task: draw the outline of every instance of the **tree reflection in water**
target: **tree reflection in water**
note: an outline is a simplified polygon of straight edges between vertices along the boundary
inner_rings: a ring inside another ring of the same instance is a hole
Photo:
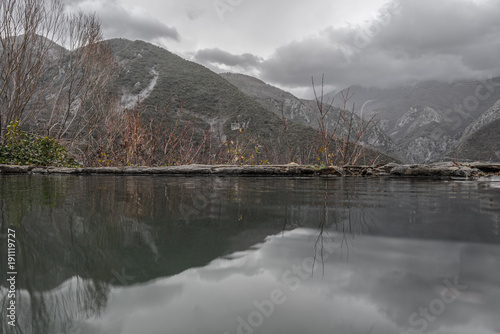
[[[316,262],[319,259],[321,263],[323,276],[324,274],[325,248],[325,244],[338,244],[341,258],[345,254],[348,258],[349,248],[349,242],[358,234],[371,233],[376,226],[373,216],[366,212],[370,209],[360,197],[359,192],[360,189],[356,189],[354,184],[347,182],[345,178],[337,178],[329,182],[324,182],[322,189],[323,193],[322,197],[323,201],[321,207],[322,211],[317,228],[317,237],[314,249],[314,263],[312,271],[314,271]],[[341,240],[336,240],[332,233],[334,230]]]

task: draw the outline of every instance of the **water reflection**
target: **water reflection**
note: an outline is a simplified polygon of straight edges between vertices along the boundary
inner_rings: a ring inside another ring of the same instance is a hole
[[[495,333],[499,330],[500,290],[497,279],[500,274],[500,250],[499,246],[358,236],[350,250],[348,261],[339,254],[341,250],[336,243],[343,237],[332,231],[326,231],[330,237],[326,251],[328,255],[324,261],[324,275],[310,275],[311,263],[317,236],[317,230],[298,229],[267,238],[259,249],[248,251],[232,259],[216,259],[206,266],[189,269],[178,275],[126,287],[111,287],[109,302],[98,317],[87,317],[80,314],[71,324],[82,333],[257,333],[389,333],[414,332],[424,328],[427,333]],[[56,295],[68,297],[74,293],[68,286],[75,284],[74,280],[44,294],[49,302]],[[67,310],[75,306],[67,298],[65,306]],[[438,301],[447,299],[442,309]],[[437,253],[443,255],[437,259],[431,256]],[[414,313],[413,322],[408,321]]]
[[[498,249],[494,246],[458,243],[466,240],[499,245],[497,198],[500,190],[487,184],[373,179],[276,179],[125,177],[39,177],[0,176],[0,211],[2,233],[11,225],[16,228],[18,248],[19,325],[12,331],[2,322],[2,332],[9,333],[221,333],[253,330],[262,333],[387,333],[422,328],[421,318],[415,318],[417,328],[409,322],[409,316],[434,300],[446,279],[453,283],[458,276],[461,284],[475,287],[465,291],[443,314],[454,308],[467,313],[458,327],[452,330],[446,316],[426,324],[428,332],[446,328],[449,333],[460,333],[457,328],[467,328],[474,321],[497,324],[487,314],[500,310],[499,305],[485,296],[499,294],[493,278],[498,276]],[[248,322],[256,303],[271,299],[276,288],[284,293],[275,300],[287,299],[259,326],[253,328]],[[1,273],[5,276],[5,249],[1,249]],[[5,288],[1,288],[2,310],[5,306]],[[407,240],[411,238],[437,241]]]

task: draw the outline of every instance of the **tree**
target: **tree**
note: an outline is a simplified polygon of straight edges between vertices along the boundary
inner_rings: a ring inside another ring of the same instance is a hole
[[[39,93],[41,88],[40,81],[43,71],[51,61],[50,51],[61,34],[61,28],[59,24],[64,15],[64,7],[59,0],[0,0],[0,142],[4,139],[7,125],[13,121],[19,120],[22,124],[36,110],[35,106],[44,95]]]
[[[65,22],[67,35],[63,36],[62,41],[66,48],[60,58],[60,62],[58,66],[58,73],[52,87],[53,92],[50,96],[48,103],[51,107],[50,116],[46,126],[47,134],[59,139],[70,132],[72,140],[78,138],[82,131],[91,122],[91,118],[96,116],[96,112],[102,109],[102,105],[108,103],[110,84],[117,68],[111,51],[103,40],[100,23],[95,14],[88,15],[81,13],[67,15]]]
[[[357,163],[360,158],[364,157],[368,149],[366,145],[369,145],[367,135],[375,129],[377,125],[374,116],[367,120],[355,117],[354,106],[350,112],[347,105],[354,93],[351,93],[349,89],[341,94],[342,109],[333,108],[333,99],[325,101],[324,88],[324,76],[322,76],[321,89],[321,96],[317,94],[314,78],[312,78],[312,84],[318,115],[318,122],[320,145],[320,158],[326,166],[331,164],[344,165],[353,165]]]
[[[73,141],[88,124],[95,121],[95,112],[109,99],[108,88],[115,69],[113,57],[107,46],[103,41],[100,23],[95,14],[67,13],[61,0],[0,0],[0,144],[5,137],[6,129],[12,121],[19,121],[20,126],[28,122],[38,130],[57,138],[69,135]]]

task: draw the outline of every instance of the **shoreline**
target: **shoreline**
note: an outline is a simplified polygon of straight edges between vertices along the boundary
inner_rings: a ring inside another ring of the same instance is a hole
[[[373,166],[313,166],[292,164],[282,165],[208,165],[195,164],[177,166],[155,167],[91,167],[75,168],[4,165],[0,164],[0,174],[20,174],[35,175],[42,174],[85,175],[159,175],[182,176],[258,176],[281,177],[382,177],[386,176],[405,177],[470,178],[474,179],[491,175],[500,175],[500,163],[475,162],[471,163],[440,162],[428,164],[398,164],[392,163]]]

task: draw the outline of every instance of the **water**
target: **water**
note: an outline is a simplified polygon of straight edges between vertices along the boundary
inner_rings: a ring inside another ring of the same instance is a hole
[[[206,334],[261,333],[389,334],[396,333],[500,333],[500,183],[489,182],[445,181],[422,179],[330,179],[165,177],[63,176],[0,176],[0,214],[2,235],[0,270],[1,333],[102,334],[202,333]],[[15,232],[15,299],[8,296],[8,228]],[[15,300],[15,327],[9,325],[9,303]]]

